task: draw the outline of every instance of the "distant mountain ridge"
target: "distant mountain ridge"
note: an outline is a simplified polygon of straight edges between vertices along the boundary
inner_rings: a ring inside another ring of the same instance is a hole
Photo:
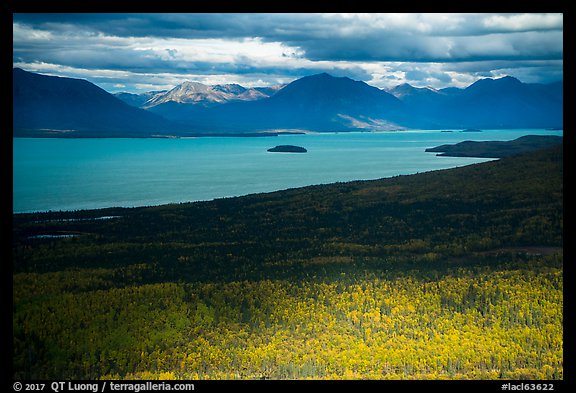
[[[501,128],[563,128],[563,86],[561,82],[550,84],[526,84],[513,77],[480,80],[463,89],[453,88],[438,89],[418,88],[405,84],[385,90],[345,77],[335,77],[325,73],[303,77],[283,86],[248,88],[235,84],[209,86],[196,82],[185,82],[167,91],[151,92],[138,95],[126,93],[110,94],[85,80],[47,76],[13,69],[14,136],[132,136],[249,133],[274,130],[349,131],[397,130],[412,128],[430,129]]]
[[[511,76],[507,76],[496,79],[487,78],[479,80],[464,89],[450,88],[436,90],[429,88],[416,88],[406,84],[398,86],[388,91],[410,106],[410,110],[413,115],[418,117],[421,123],[428,123],[429,128],[516,128],[525,127],[530,128],[563,127],[563,86],[561,82],[546,84],[526,84]]]
[[[119,98],[131,105],[145,109],[149,109],[162,104],[170,102],[185,104],[193,104],[208,107],[235,101],[253,101],[269,97],[282,88],[285,85],[280,85],[265,87],[246,88],[238,84],[234,84],[214,85],[212,86],[197,82],[186,81],[167,91],[152,92],[148,92],[140,94],[120,93],[113,94]]]
[[[126,92],[114,93],[113,95],[117,98],[132,106],[140,108],[148,101],[158,95],[163,95],[168,91],[164,90],[162,91],[152,91],[139,94],[130,93]]]
[[[251,101],[236,101],[222,105],[203,108],[197,105],[187,105],[173,100],[148,108],[153,112],[180,123],[194,124],[199,128],[206,131],[215,130],[233,132],[242,132],[246,130],[299,129],[323,131],[381,130],[405,128],[396,121],[404,116],[404,103],[390,94],[367,84],[344,77],[337,78],[324,73],[301,78],[287,85],[268,98]]]

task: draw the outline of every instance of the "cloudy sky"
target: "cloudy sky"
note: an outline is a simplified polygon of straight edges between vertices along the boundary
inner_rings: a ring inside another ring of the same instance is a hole
[[[448,14],[444,13],[424,14],[146,14],[51,14],[13,14],[13,66],[40,73],[86,79],[111,92],[123,91],[136,92],[169,89],[186,80],[209,84],[236,83],[249,87],[286,83],[303,76],[324,72],[337,76],[347,76],[381,88],[390,87],[406,82],[418,87],[429,86],[436,88],[451,86],[464,87],[481,78],[511,75],[526,83],[546,83],[563,79],[563,14]]]

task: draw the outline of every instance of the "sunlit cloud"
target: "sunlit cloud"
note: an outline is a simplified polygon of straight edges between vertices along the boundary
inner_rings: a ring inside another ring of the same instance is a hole
[[[526,82],[550,82],[563,78],[563,14],[403,14],[15,14],[13,20],[13,65],[32,71],[87,79],[106,89],[140,91],[144,88],[159,90],[190,80],[206,83],[239,83],[249,87],[286,83],[303,76],[319,72],[326,72],[363,81],[382,88],[401,83],[440,88],[447,86],[465,86],[481,77],[506,74],[515,76]]]

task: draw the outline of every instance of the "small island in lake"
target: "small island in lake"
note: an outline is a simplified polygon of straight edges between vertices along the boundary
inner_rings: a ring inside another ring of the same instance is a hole
[[[289,145],[278,145],[277,147],[271,148],[266,151],[271,152],[275,152],[294,153],[306,153],[307,149],[304,148],[299,146]]]

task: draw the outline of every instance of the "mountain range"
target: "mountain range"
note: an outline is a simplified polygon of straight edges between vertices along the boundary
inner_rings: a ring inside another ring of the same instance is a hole
[[[235,134],[282,130],[338,131],[400,130],[409,128],[438,129],[491,128],[563,128],[563,82],[547,84],[526,84],[511,76],[495,79],[481,79],[465,88],[447,88],[443,89],[419,88],[404,84],[385,90],[345,77],[335,77],[325,73],[303,77],[285,85],[255,88],[248,88],[235,84],[209,86],[196,82],[185,82],[167,91],[155,91],[142,94],[118,93],[113,95],[85,80],[41,75],[14,68],[13,73],[13,136],[130,136],[220,134],[231,133]]]
[[[188,81],[179,85],[168,91],[144,93],[140,96],[147,99],[138,106],[145,109],[152,108],[162,104],[172,102],[184,104],[193,104],[205,107],[209,107],[220,104],[237,101],[254,101],[266,98],[273,94],[283,86],[281,85],[271,87],[253,88],[246,88],[237,84],[230,84],[209,86],[198,82],[189,82]],[[122,99],[126,96],[119,93],[118,98]]]

